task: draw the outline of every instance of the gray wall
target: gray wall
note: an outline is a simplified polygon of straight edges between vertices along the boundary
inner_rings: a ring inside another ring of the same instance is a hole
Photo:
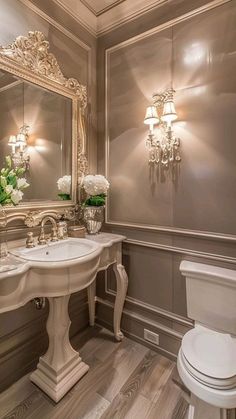
[[[57,58],[63,72],[68,77],[74,77],[87,86],[89,98],[88,115],[89,147],[90,169],[96,172],[96,91],[95,87],[96,75],[96,40],[76,23],[73,19],[69,17],[58,7],[50,1],[36,1],[38,8],[51,7],[48,12],[52,19],[51,23],[43,17],[40,9],[35,12],[18,0],[0,0],[1,19],[0,36],[0,45],[6,45],[10,43],[19,35],[26,35],[29,30],[37,30],[42,31],[50,42],[51,50]],[[0,392],[27,372],[35,368],[39,357],[47,349],[46,320],[48,312],[47,308],[42,311],[36,311],[32,302],[20,309],[0,315]],[[70,332],[72,336],[88,324],[88,314],[86,292],[74,294],[70,302],[70,311],[72,322]],[[59,29],[58,22],[62,25]]]
[[[99,101],[99,146],[98,153],[99,171],[105,171],[111,183],[107,212],[106,230],[125,234],[128,239],[124,247],[124,261],[129,277],[128,297],[122,327],[130,335],[142,341],[144,326],[160,334],[160,349],[171,356],[176,354],[182,334],[191,326],[191,321],[187,319],[185,283],[179,272],[179,263],[185,257],[235,268],[236,258],[236,227],[235,216],[236,196],[235,191],[236,175],[235,166],[236,162],[235,123],[236,89],[235,79],[236,57],[235,51],[236,39],[236,3],[231,1],[200,13],[195,12],[186,19],[180,19],[183,14],[207,2],[191,1],[172,1],[148,15],[100,38],[98,44],[98,98],[107,98],[107,132],[105,119],[106,111],[104,100]],[[148,163],[148,153],[145,147],[147,128],[143,123],[146,106],[151,102],[152,94],[171,86],[171,51],[172,25],[174,42],[174,60],[173,85],[176,91],[175,103],[179,119],[174,125],[175,132],[181,139],[182,161],[174,179],[170,172],[151,167]],[[102,324],[111,324],[111,310],[113,306],[115,285],[113,276],[108,274],[106,290],[100,283],[99,288],[98,321]],[[104,153],[107,141],[107,159]],[[178,21],[168,22],[179,17]],[[144,32],[153,29],[149,34]]]

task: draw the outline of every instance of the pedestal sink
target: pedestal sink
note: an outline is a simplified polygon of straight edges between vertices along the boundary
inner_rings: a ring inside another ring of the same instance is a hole
[[[17,268],[6,273],[0,274],[0,312],[8,311],[19,307],[36,297],[48,297],[49,303],[49,315],[47,323],[47,330],[49,338],[49,346],[45,355],[40,358],[37,368],[31,375],[31,380],[36,384],[57,403],[71,387],[88,371],[89,367],[81,359],[78,352],[72,348],[69,339],[70,319],[68,313],[68,303],[71,294],[87,287],[94,281],[99,264],[102,247],[98,243],[84,239],[69,238],[69,239],[43,246],[39,246],[33,249],[19,248],[11,250],[12,255],[17,259]]]

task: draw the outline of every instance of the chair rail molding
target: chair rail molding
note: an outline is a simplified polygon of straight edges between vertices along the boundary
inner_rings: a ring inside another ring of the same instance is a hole
[[[178,254],[180,254],[193,257],[198,257],[210,260],[218,261],[226,263],[229,263],[236,264],[236,258],[212,253],[197,251],[179,247],[175,246],[172,246],[164,245],[156,243],[148,242],[140,240],[127,239],[123,242],[133,245],[139,246],[161,250]]]
[[[231,242],[232,243],[236,243],[236,235],[233,235],[221,233],[217,233],[209,231],[194,230],[182,228],[178,228],[166,226],[156,226],[148,224],[139,224],[129,223],[117,221],[112,221],[108,219],[107,214],[105,224],[108,228],[117,227],[128,228],[128,229],[145,231],[162,232],[168,234],[176,235],[180,235],[205,239],[210,240]]]

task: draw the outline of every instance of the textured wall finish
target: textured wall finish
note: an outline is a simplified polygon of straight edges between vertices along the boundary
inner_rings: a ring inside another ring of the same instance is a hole
[[[174,124],[174,130],[181,139],[182,151],[182,160],[175,180],[164,170],[147,165],[148,153],[145,147],[147,128],[143,123],[145,108],[151,101],[152,94],[157,91],[162,91],[171,85],[171,28],[119,48],[110,49],[107,54],[107,108],[109,147],[108,174],[112,184],[108,217],[108,221],[167,226],[232,234],[236,234],[236,225],[233,221],[235,216],[236,196],[234,192],[236,179],[234,155],[236,130],[234,118],[236,99],[234,92],[234,69],[236,65],[234,50],[236,39],[235,21],[236,17],[236,8],[232,3],[216,9],[206,12],[179,24],[174,27],[174,68],[173,85],[176,90],[175,101],[179,119]]]
[[[234,111],[236,103],[235,86],[236,4],[232,0],[212,8],[213,3],[209,4],[208,10],[192,11],[192,15],[180,20],[192,5],[203,6],[196,2],[177,1],[174,9],[167,5],[160,8],[154,26],[154,17],[144,17],[135,25],[125,26],[122,32],[117,30],[99,40],[99,54],[98,95],[106,98],[106,103],[101,102],[99,109],[99,169],[107,172],[112,185],[108,204],[107,219],[107,229],[126,235],[128,239],[123,251],[124,261],[129,277],[128,297],[122,326],[129,335],[143,341],[143,327],[150,328],[160,334],[160,349],[170,355],[176,354],[176,340],[180,342],[181,336],[192,323],[186,319],[186,304],[185,281],[178,271],[181,259],[188,258],[233,268],[236,264],[235,181],[235,132]],[[150,168],[148,164],[148,153],[145,147],[147,128],[143,123],[146,106],[150,103],[152,94],[171,86],[171,27],[174,22],[174,72],[173,83],[176,90],[175,102],[179,118],[173,127],[181,139],[182,161],[175,180],[165,171]],[[109,273],[106,288],[99,284],[98,319],[102,324],[110,325],[115,288],[114,278]]]

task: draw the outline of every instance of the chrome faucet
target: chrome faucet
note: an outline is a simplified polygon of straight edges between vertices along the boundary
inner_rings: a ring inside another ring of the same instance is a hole
[[[47,241],[45,235],[44,227],[47,222],[50,221],[52,225],[52,232],[50,240],[53,242],[58,241],[57,229],[57,225],[56,221],[53,217],[49,216],[45,216],[42,220],[40,224],[41,229],[40,230],[40,234],[38,238],[38,243],[39,245],[43,245],[47,243]]]

